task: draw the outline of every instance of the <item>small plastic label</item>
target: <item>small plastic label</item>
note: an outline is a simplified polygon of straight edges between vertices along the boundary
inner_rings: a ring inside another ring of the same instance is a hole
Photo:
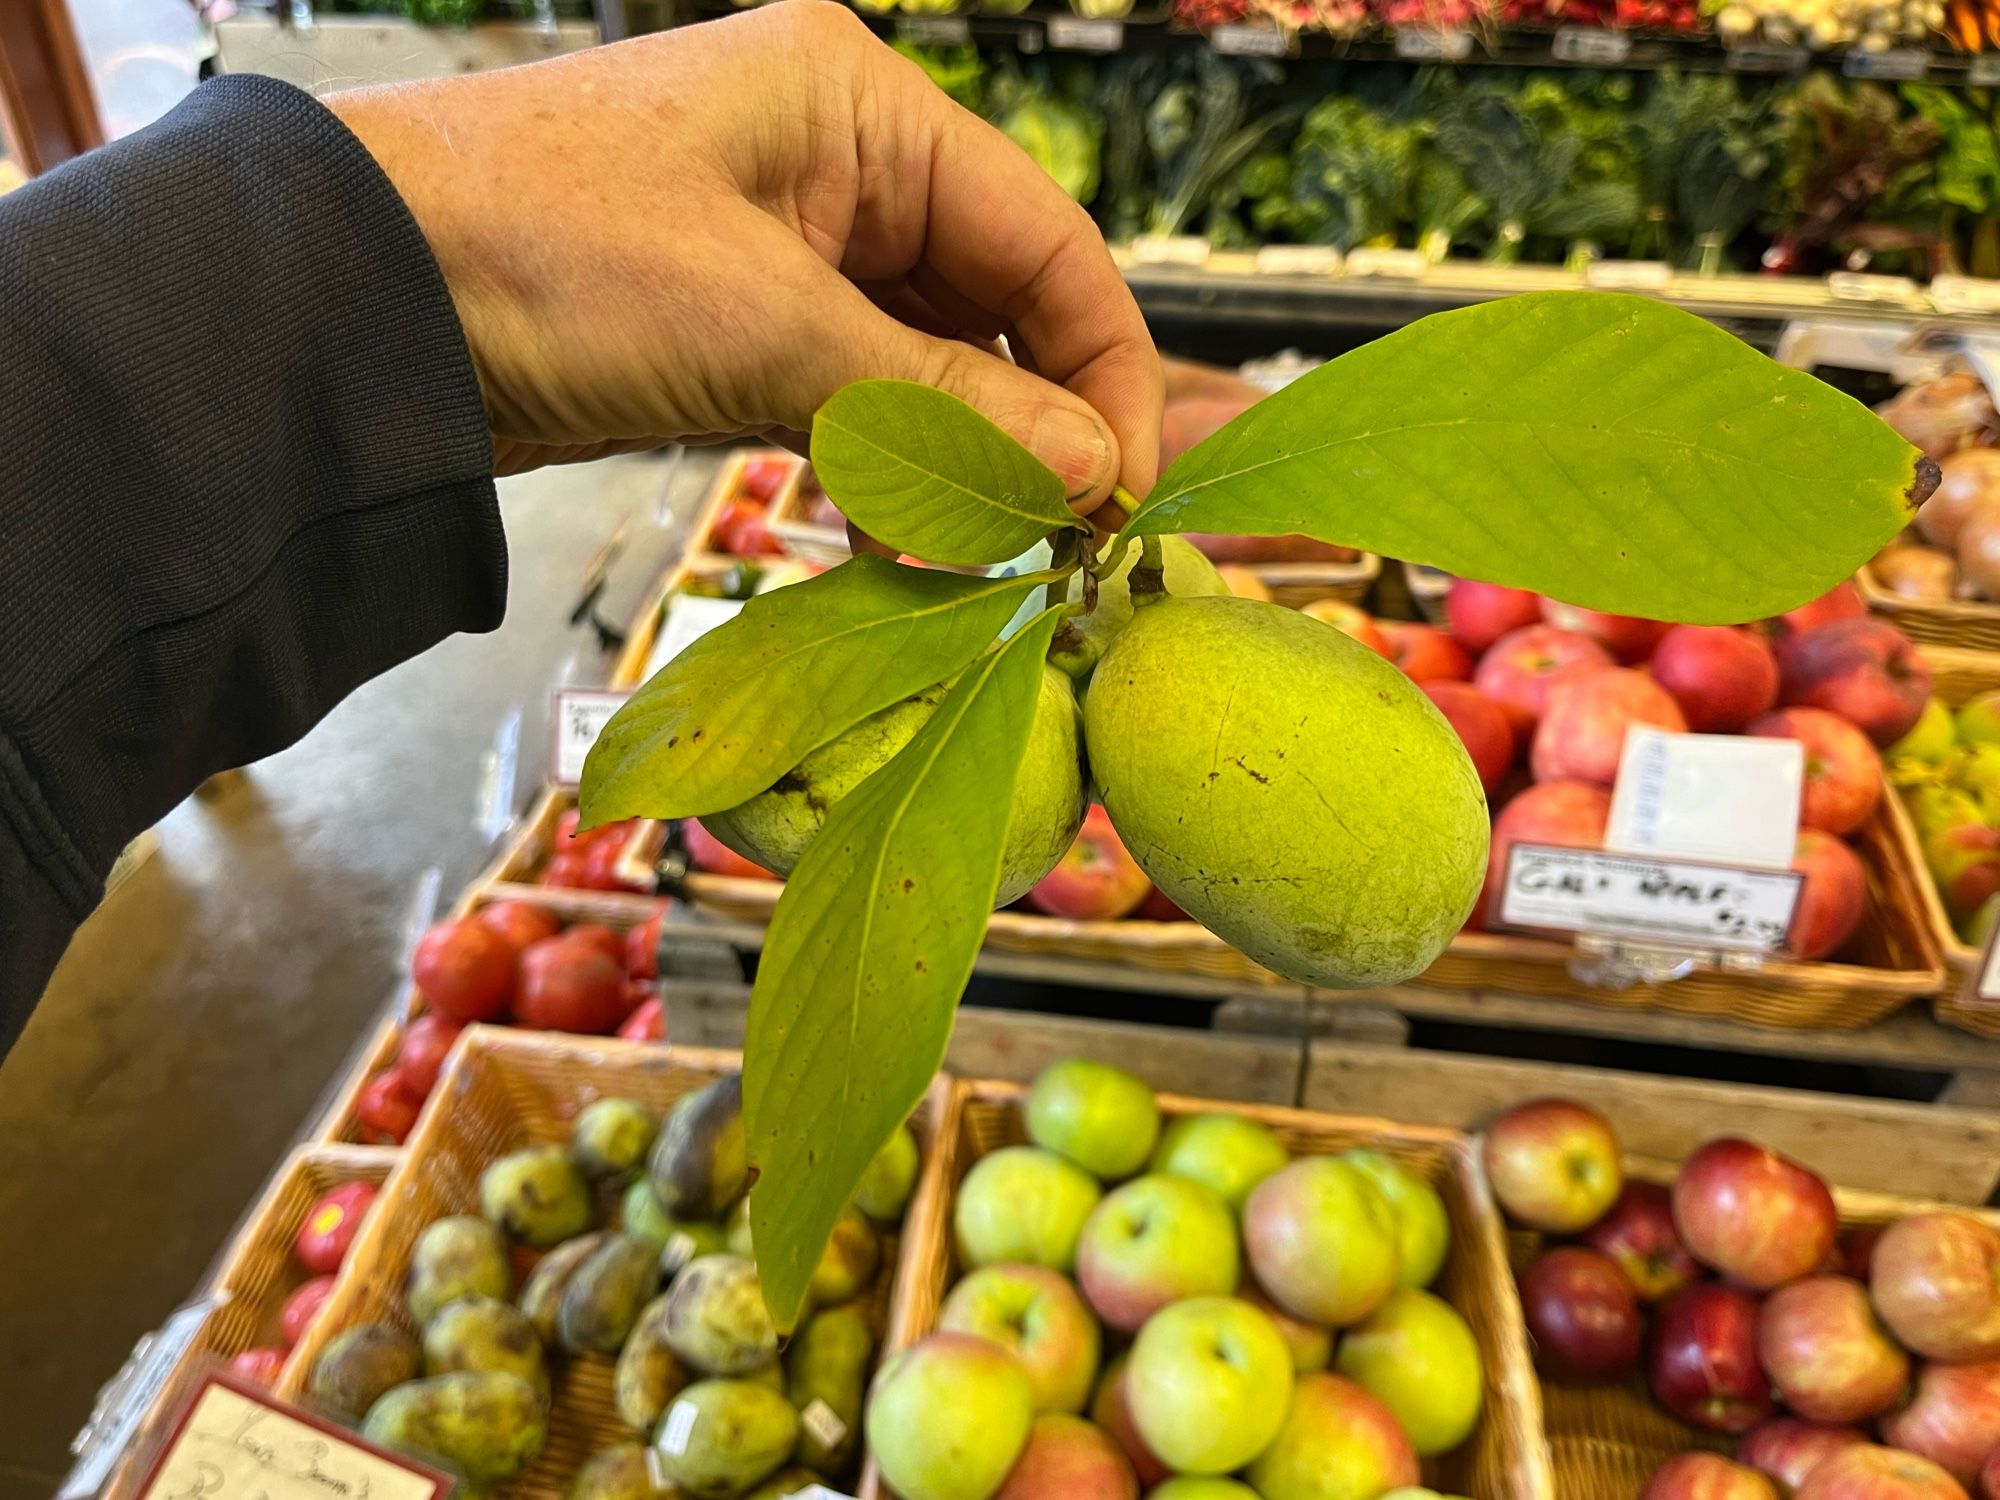
[[[2000,312],[2000,280],[1965,276],[1945,273],[1933,277],[1928,286],[1932,302],[1941,312]]]
[[[1802,46],[1778,44],[1749,44],[1730,49],[1727,55],[1728,68],[1733,72],[1752,74],[1783,74],[1803,71],[1809,60],[1808,50]]]
[[[1827,278],[1829,292],[1839,300],[1876,304],[1911,305],[1919,299],[1919,289],[1915,281],[1909,277],[1843,271],[1830,273]]]
[[[1342,267],[1343,257],[1337,247],[1314,245],[1268,245],[1258,248],[1255,257],[1255,269],[1260,274],[1283,275],[1336,275]]]
[[[1508,926],[1558,930],[1649,943],[1766,953],[1780,950],[1789,930],[1803,880],[1797,872],[1750,870],[1687,860],[1659,859],[1519,843],[1510,850],[1500,910],[1501,921]]]
[[[699,1415],[699,1408],[691,1401],[682,1400],[676,1402],[669,1411],[660,1431],[657,1441],[658,1447],[669,1457],[678,1457],[684,1453]]]
[[[1664,289],[1671,281],[1674,269],[1664,261],[1634,261],[1613,259],[1594,261],[1586,265],[1584,273],[1585,284],[1593,289],[1655,291]]]
[[[1632,38],[1627,34],[1598,27],[1566,25],[1558,28],[1552,42],[1551,53],[1556,61],[1589,66],[1619,66],[1626,62],[1632,51]]]
[[[1351,251],[1346,255],[1345,266],[1347,274],[1355,276],[1371,276],[1413,280],[1423,278],[1431,265],[1420,252],[1412,249],[1377,248],[1362,247]]]
[[[1138,235],[1131,242],[1131,256],[1136,263],[1146,265],[1172,265],[1198,267],[1205,265],[1211,252],[1208,241],[1198,236],[1174,235]]]
[[[1745,736],[1676,733],[1636,724],[1627,731],[1604,842],[1611,853],[1676,857],[1779,870],[1790,867],[1795,849],[1804,765],[1803,745],[1794,740]]]
[[[1119,51],[1124,41],[1124,23],[1117,19],[1099,19],[1071,16],[1050,16],[1045,27],[1047,44],[1050,49],[1106,53]]]
[[[917,16],[899,18],[894,25],[897,39],[919,45],[963,45],[971,40],[970,24],[966,17],[959,16]]]
[[[1930,70],[1931,59],[1927,51],[1917,48],[1899,48],[1874,51],[1849,51],[1843,60],[1843,73],[1850,78],[1889,81],[1916,81],[1925,78]]]
[[[841,1443],[848,1433],[848,1426],[823,1399],[816,1398],[800,1412],[800,1423],[821,1447],[831,1449]]]
[[[579,786],[586,757],[605,725],[631,695],[623,690],[565,688],[555,692],[551,717],[552,744],[550,762],[550,779],[557,786],[572,790]]]
[[[1967,67],[1966,81],[1969,86],[1978,87],[2000,86],[2000,53],[1989,53],[1972,58]]]
[[[1457,30],[1440,31],[1420,29],[1406,29],[1395,32],[1394,51],[1398,58],[1417,61],[1463,61],[1472,51],[1473,39],[1470,32]]]
[[[1286,35],[1274,27],[1233,23],[1216,26],[1209,34],[1210,46],[1218,55],[1281,58],[1289,54],[1290,44]]]

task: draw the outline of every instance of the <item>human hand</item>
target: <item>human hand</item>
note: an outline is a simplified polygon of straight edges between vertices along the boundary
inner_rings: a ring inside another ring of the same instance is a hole
[[[1090,217],[996,130],[953,103],[839,4],[787,0],[740,16],[505,71],[341,94],[326,101],[386,170],[428,239],[457,307],[480,379],[501,472],[678,442],[808,427],[815,408],[847,381],[889,377],[933,384],[970,402],[1060,474],[1079,512],[1094,510],[1117,482],[1142,494],[1155,478],[1163,375],[1146,328]],[[1004,333],[1020,368],[999,357],[989,341]]]

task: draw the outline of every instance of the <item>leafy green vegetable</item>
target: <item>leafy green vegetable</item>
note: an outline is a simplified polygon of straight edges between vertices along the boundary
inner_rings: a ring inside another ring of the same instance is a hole
[[[1085,100],[1051,87],[1040,79],[1024,76],[1018,69],[1008,68],[996,76],[988,103],[990,121],[1025,151],[1072,198],[1087,205],[1096,195],[1099,183],[1102,125],[1097,115]]]
[[[916,62],[945,94],[963,107],[979,113],[983,108],[986,68],[977,48],[971,45],[936,47],[916,44],[898,39],[891,44],[894,50]]]
[[[1335,96],[1309,110],[1291,152],[1289,178],[1282,201],[1268,195],[1257,210],[1264,221],[1279,224],[1302,241],[1350,249],[1360,245],[1394,244],[1398,225],[1407,219],[1417,158],[1418,132],[1357,98]]]

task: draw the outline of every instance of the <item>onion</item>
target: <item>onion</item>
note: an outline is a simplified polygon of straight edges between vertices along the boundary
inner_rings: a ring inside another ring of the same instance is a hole
[[[1947,601],[1953,597],[1958,577],[1958,564],[1949,552],[1918,545],[1896,544],[1882,550],[1870,565],[1876,580],[1889,592],[1914,600]]]
[[[1908,388],[1878,409],[1878,414],[1903,437],[1933,458],[1939,460],[1963,447],[2000,438],[2000,417],[1981,378],[1968,372],[1950,373]]]
[[[1937,488],[1917,513],[1917,526],[1927,540],[1941,546],[1953,546],[1971,513],[1993,500],[2000,500],[2000,450],[1973,447],[1948,455],[1940,461],[1941,478]]]
[[[2000,501],[1981,506],[1967,518],[1958,536],[1957,555],[1962,576],[1978,596],[1990,600],[2000,600]]]

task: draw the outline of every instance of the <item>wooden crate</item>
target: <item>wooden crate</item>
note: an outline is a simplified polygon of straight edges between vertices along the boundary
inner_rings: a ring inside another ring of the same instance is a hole
[[[302,1398],[312,1363],[330,1339],[345,1328],[372,1321],[412,1329],[401,1297],[412,1251],[424,1228],[441,1217],[478,1212],[478,1179],[486,1164],[509,1152],[536,1144],[565,1143],[577,1112],[597,1097],[627,1097],[662,1112],[680,1097],[738,1069],[741,1054],[475,1026],[468,1029],[441,1078],[320,1318],[300,1343],[277,1392],[293,1401]],[[577,1468],[602,1446],[635,1437],[617,1418],[612,1392],[613,1358],[588,1354],[551,1361],[554,1387],[547,1443],[530,1470],[514,1483],[489,1491],[496,1498],[561,1494]],[[910,1120],[924,1160],[936,1154],[935,1131],[945,1112],[948,1084],[940,1080]],[[884,1304],[883,1323],[911,1243],[907,1230],[886,1248],[874,1295]]]
[[[1425,1482],[1442,1490],[1493,1500],[1546,1500],[1555,1493],[1541,1425],[1540,1397],[1506,1254],[1503,1232],[1471,1139],[1458,1132],[1268,1106],[1232,1105],[1175,1095],[1161,1095],[1158,1102],[1166,1118],[1224,1109],[1266,1123],[1295,1154],[1325,1154],[1363,1146],[1381,1150],[1424,1175],[1442,1194],[1452,1223],[1452,1244],[1437,1287],[1474,1329],[1485,1368],[1486,1406],[1477,1433],[1455,1452],[1425,1463]],[[920,1181],[917,1207],[906,1222],[905,1272],[892,1310],[890,1349],[905,1348],[933,1328],[944,1295],[958,1273],[950,1224],[957,1187],[975,1161],[995,1149],[1025,1141],[1023,1086],[987,1080],[959,1083],[953,1091],[941,1137]],[[876,1500],[887,1493],[872,1473],[865,1477],[861,1500]]]

